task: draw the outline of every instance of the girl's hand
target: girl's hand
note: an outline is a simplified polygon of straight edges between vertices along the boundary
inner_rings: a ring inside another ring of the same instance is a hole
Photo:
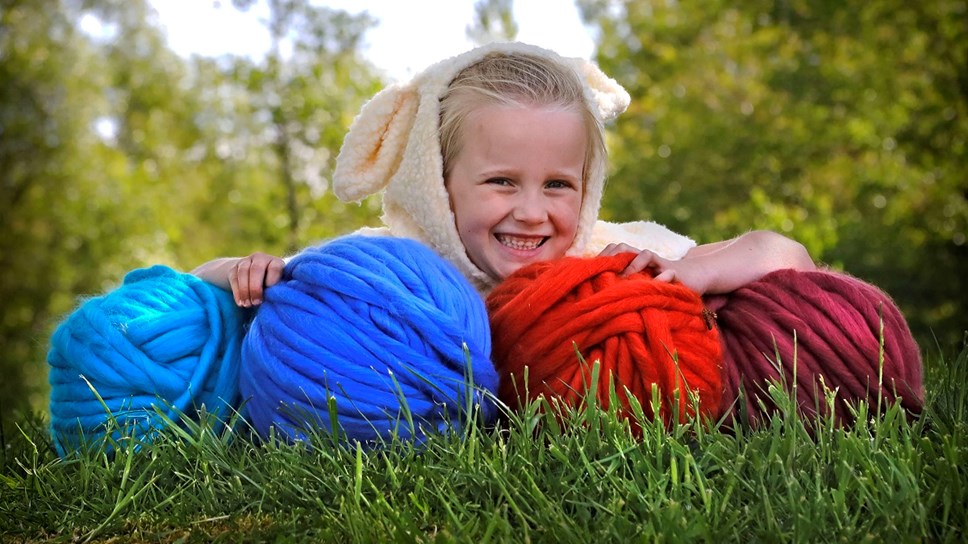
[[[645,271],[650,270],[656,281],[669,282],[678,281],[698,293],[702,294],[708,281],[699,262],[685,260],[671,260],[663,258],[649,250],[641,250],[624,243],[608,244],[599,256],[611,256],[623,253],[637,253],[635,257],[621,274],[627,276]]]
[[[669,265],[673,262],[660,257],[652,251],[646,250],[640,250],[624,243],[612,243],[605,247],[599,256],[612,256],[624,253],[636,253],[637,255],[630,263],[622,273],[624,277],[650,269],[657,280],[669,282],[676,278],[675,270]]]
[[[207,262],[195,268],[192,273],[207,282],[226,290],[230,290],[233,294],[236,304],[241,307],[249,307],[261,304],[265,288],[272,286],[280,281],[285,263],[281,258],[258,252],[245,257],[230,257],[218,258]]]
[[[228,273],[229,284],[238,306],[243,307],[257,306],[262,302],[265,288],[272,286],[280,281],[285,264],[284,260],[278,257],[260,252],[256,252],[246,257],[238,258],[230,267]]]

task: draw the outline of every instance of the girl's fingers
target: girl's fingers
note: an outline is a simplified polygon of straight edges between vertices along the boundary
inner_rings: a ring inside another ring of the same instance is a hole
[[[625,243],[610,243],[600,252],[599,256],[613,256],[622,253],[639,253],[639,250]]]
[[[238,278],[237,265],[233,266],[229,273],[229,284],[235,300],[237,306],[243,307],[243,305]]]
[[[647,250],[643,250],[634,258],[623,272],[623,275],[626,276],[638,273],[648,268],[654,268],[656,265],[656,258],[655,254]]]
[[[251,303],[250,277],[251,261],[249,257],[245,257],[238,261],[230,274],[230,284],[234,278],[235,283],[232,291],[237,292],[237,302],[239,306],[245,307],[249,307]]]
[[[253,259],[250,266],[248,280],[249,284],[250,300],[251,305],[258,305],[262,303],[263,290],[266,274],[266,268],[262,261],[257,262]]]
[[[275,257],[270,261],[265,278],[265,287],[269,287],[276,284],[281,280],[285,264],[285,263],[281,258]]]
[[[249,301],[251,305],[259,305],[263,302],[265,288],[273,285],[279,282],[281,278],[285,263],[281,258],[262,253],[255,253],[249,257],[248,288],[251,300]]]

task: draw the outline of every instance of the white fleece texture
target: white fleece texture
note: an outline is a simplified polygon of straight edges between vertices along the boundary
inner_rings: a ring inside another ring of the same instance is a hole
[[[576,71],[584,83],[586,99],[604,123],[625,110],[630,100],[628,92],[593,64],[581,59],[564,58],[549,50],[517,42],[504,42],[486,45],[434,64],[405,84],[390,85],[367,102],[352,124],[337,158],[333,181],[334,192],[342,201],[357,201],[383,190],[383,229],[363,229],[363,234],[387,234],[415,239],[427,244],[452,263],[484,294],[498,283],[471,262],[459,237],[443,178],[439,131],[439,102],[453,78],[463,69],[492,52],[527,53],[551,58]],[[605,167],[604,159],[590,165],[575,241],[566,254],[580,256],[594,254],[610,242],[622,241],[641,249],[651,249],[668,258],[679,258],[693,245],[692,241],[653,223],[624,227],[597,221],[604,185]]]

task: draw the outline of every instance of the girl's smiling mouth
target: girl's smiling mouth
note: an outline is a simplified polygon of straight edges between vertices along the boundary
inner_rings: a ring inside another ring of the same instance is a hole
[[[534,250],[542,246],[550,237],[546,236],[521,236],[497,233],[494,236],[502,245],[511,249],[526,251]]]

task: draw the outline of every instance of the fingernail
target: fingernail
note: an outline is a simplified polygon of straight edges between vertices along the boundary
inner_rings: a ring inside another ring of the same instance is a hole
[[[261,304],[262,300],[259,298],[255,298],[257,299],[253,299],[252,303],[253,305],[257,305]]]

